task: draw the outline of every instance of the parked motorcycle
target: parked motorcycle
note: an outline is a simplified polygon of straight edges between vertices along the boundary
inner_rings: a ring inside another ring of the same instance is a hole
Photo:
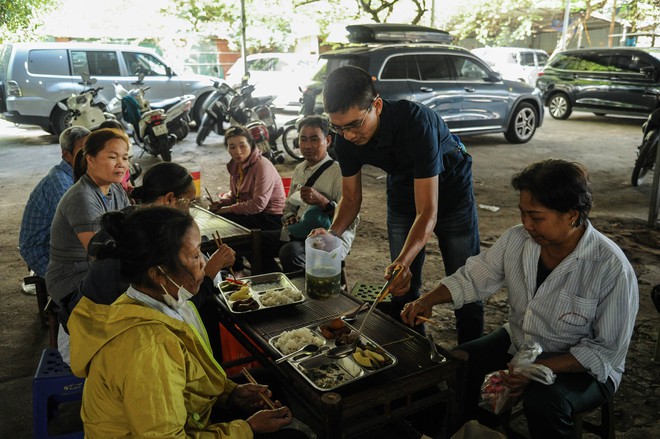
[[[304,89],[298,87],[302,94],[299,100],[301,104],[298,117],[288,121],[284,124],[285,128],[282,137],[282,142],[284,148],[290,156],[299,161],[304,159],[299,147],[299,122],[305,117],[317,114],[315,107],[316,97],[323,90],[320,87],[316,88],[309,87]]]
[[[131,124],[133,128],[133,137],[135,141],[144,151],[156,156],[160,155],[164,161],[171,161],[171,149],[177,139],[175,135],[170,133],[166,121],[167,115],[163,109],[151,109],[148,100],[145,99],[144,94],[150,87],[145,87],[137,88],[126,91],[121,84],[115,84],[116,95],[120,98],[122,113],[122,122]]]
[[[85,89],[79,95],[73,95],[67,99],[66,104],[59,102],[57,106],[68,113],[64,123],[65,127],[74,126],[81,126],[91,130],[97,129],[105,120],[110,120],[115,119],[114,115],[108,111],[104,102],[95,100],[103,87],[91,88],[97,82],[96,78],[91,78],[89,74],[83,73],[81,84],[85,87],[90,87]]]
[[[643,139],[642,143],[638,148],[638,156],[633,169],[631,180],[632,185],[636,187],[643,182],[646,176],[654,167],[656,161],[656,157],[660,140],[660,93],[658,96],[658,106],[648,117],[642,127],[643,135]]]
[[[274,163],[284,163],[282,152],[278,150],[276,140],[282,135],[283,129],[277,127],[272,106],[274,97],[265,97],[255,98],[251,96],[255,86],[248,84],[249,75],[246,75],[237,89],[231,87],[227,84],[214,81],[215,92],[208,97],[204,104],[205,111],[196,140],[197,144],[201,146],[212,130],[220,135],[224,134],[226,122],[231,126],[243,126],[250,132],[263,155]]]

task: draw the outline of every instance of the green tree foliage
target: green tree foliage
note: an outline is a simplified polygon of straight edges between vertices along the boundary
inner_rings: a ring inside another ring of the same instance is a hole
[[[306,28],[310,28],[310,34],[318,34],[321,40],[327,36],[332,25],[336,23],[397,21],[417,24],[428,12],[426,5],[429,0],[269,0],[245,0],[247,30],[246,35],[247,46],[251,52],[271,50],[288,51],[295,43],[295,34]],[[162,9],[161,13],[174,15],[190,23],[190,31],[215,35],[229,39],[235,47],[240,47],[241,31],[241,6],[239,0],[171,0],[171,7]],[[404,18],[398,13],[402,9],[413,11]],[[294,26],[298,32],[292,32]]]
[[[0,42],[6,41],[30,39],[30,35],[41,23],[40,13],[51,9],[59,4],[61,0],[0,0]]]
[[[473,4],[452,18],[448,27],[454,29],[452,33],[459,39],[474,37],[482,44],[493,46],[506,46],[531,34],[533,27],[542,21],[542,16],[530,12],[538,5],[538,1],[528,0],[491,0]]]

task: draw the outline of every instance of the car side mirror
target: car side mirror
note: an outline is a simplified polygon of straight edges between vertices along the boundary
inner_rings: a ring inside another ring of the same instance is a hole
[[[657,68],[652,66],[647,66],[649,67],[644,67],[640,69],[640,73],[644,74],[645,77],[654,81],[654,82],[658,82],[660,78],[660,69]]]
[[[500,73],[496,72],[489,72],[488,76],[487,81],[492,82],[498,82],[502,81],[502,76]]]
[[[166,70],[166,74],[168,77],[172,77],[173,75],[173,73],[171,67],[167,66],[166,67],[165,72]]]

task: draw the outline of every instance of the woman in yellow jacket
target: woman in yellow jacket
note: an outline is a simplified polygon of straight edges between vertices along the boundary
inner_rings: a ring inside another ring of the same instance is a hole
[[[201,238],[199,230],[191,215],[170,208],[154,207],[127,214],[115,212],[103,216],[103,226],[115,240],[107,242],[108,251],[121,260],[121,275],[132,286],[111,305],[98,305],[86,298],[79,302],[69,320],[71,339],[71,367],[77,376],[86,377],[81,412],[86,438],[120,437],[217,438],[251,438],[256,434],[276,432],[292,421],[291,411],[277,402],[275,410],[264,410],[260,394],[272,395],[266,386],[251,384],[237,384],[229,380],[210,352],[206,333],[194,307],[187,299],[197,292],[204,277],[204,258],[200,251]],[[246,418],[215,423],[211,416],[218,408],[245,413]],[[279,432],[283,438],[298,432]]]

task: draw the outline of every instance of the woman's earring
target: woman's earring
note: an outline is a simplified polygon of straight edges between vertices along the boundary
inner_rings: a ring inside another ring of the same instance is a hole
[[[576,222],[574,221],[569,224],[573,227],[577,226],[576,225]]]

